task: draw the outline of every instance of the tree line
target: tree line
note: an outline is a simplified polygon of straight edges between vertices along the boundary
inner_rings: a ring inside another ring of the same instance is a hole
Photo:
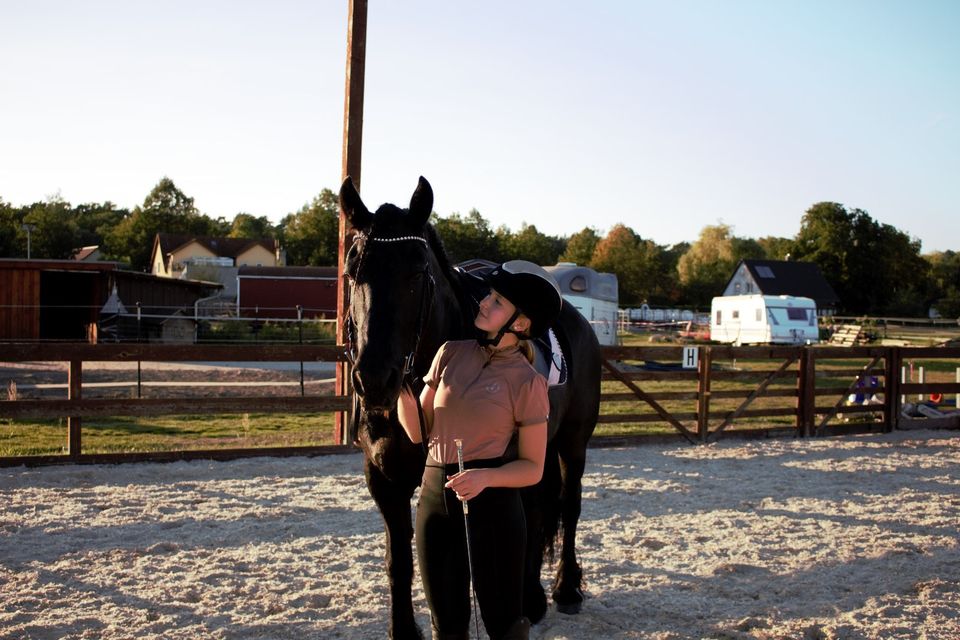
[[[622,223],[602,234],[590,226],[567,236],[550,236],[525,223],[516,231],[503,226],[494,229],[478,210],[441,216],[434,213],[431,220],[453,262],[479,257],[494,261],[522,258],[544,265],[568,261],[618,275],[621,306],[658,305],[708,310],[711,297],[720,294],[740,259],[802,260],[816,263],[839,296],[841,314],[921,317],[933,306],[945,317],[960,317],[960,252],[950,251],[921,254],[920,243],[902,231],[872,219],[868,212],[830,201],[813,204],[801,217],[799,231],[793,238],[767,237],[757,239],[734,236],[731,226],[721,224],[705,226],[695,241],[662,246]],[[19,208],[0,199],[0,256],[12,258],[26,257],[28,224],[32,258],[66,259],[82,246],[99,245],[105,259],[121,261],[136,270],[148,270],[153,240],[157,232],[256,239],[273,237],[284,248],[289,266],[329,266],[337,263],[339,213],[336,193],[324,188],[314,199],[274,224],[266,217],[240,212],[231,220],[204,216],[172,180],[164,176],[140,204],[129,211],[110,202],[72,205],[57,196]]]

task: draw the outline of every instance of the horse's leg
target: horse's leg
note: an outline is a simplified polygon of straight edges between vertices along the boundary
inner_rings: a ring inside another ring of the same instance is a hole
[[[552,595],[559,612],[567,614],[576,614],[580,612],[583,600],[582,583],[582,571],[576,556],[576,539],[577,525],[581,514],[582,480],[585,468],[586,448],[585,444],[561,447],[560,452],[561,494],[562,548]]]
[[[422,636],[413,614],[412,597],[413,561],[412,542],[413,532],[410,509],[411,499],[416,485],[409,486],[389,480],[372,464],[365,459],[365,473],[369,490],[383,518],[386,537],[386,555],[385,559],[391,598],[391,612],[388,633],[391,640],[422,640]]]

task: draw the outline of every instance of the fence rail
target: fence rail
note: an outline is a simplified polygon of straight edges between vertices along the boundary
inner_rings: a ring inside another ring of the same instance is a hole
[[[711,345],[695,347],[695,368],[683,369],[681,362],[691,362],[690,346],[603,347],[603,390],[597,442],[622,442],[624,427],[648,435],[678,434],[691,442],[709,442],[723,436],[787,434],[803,437],[855,431],[884,431],[904,425],[903,404],[912,393],[921,396],[954,394],[954,405],[960,397],[960,348],[858,347],[739,347]],[[0,403],[0,419],[67,418],[65,454],[0,457],[0,466],[70,462],[108,462],[202,458],[224,459],[254,455],[302,455],[349,451],[349,445],[187,450],[129,453],[84,453],[82,419],[107,416],[142,416],[206,414],[349,412],[350,398],[333,394],[305,394],[301,376],[301,396],[129,398],[83,398],[84,362],[114,362],[216,363],[345,362],[342,348],[333,346],[285,344],[257,345],[201,345],[0,343],[0,363],[67,362],[66,399],[11,399]],[[905,363],[938,362],[939,379],[909,380]],[[334,442],[343,443],[343,434],[334,434]]]

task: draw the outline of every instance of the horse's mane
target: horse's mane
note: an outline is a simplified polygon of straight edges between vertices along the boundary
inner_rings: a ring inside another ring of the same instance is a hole
[[[440,237],[433,225],[428,222],[424,228],[429,245],[432,251],[445,275],[449,276],[453,269],[448,255]]]
[[[472,326],[472,320],[476,313],[477,302],[466,289],[457,277],[455,270],[447,253],[440,237],[434,226],[428,222],[425,225],[424,229],[427,240],[444,276],[449,283],[460,305],[464,321]]]

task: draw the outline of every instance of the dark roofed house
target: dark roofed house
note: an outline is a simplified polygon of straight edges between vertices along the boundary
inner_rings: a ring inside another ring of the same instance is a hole
[[[255,239],[195,236],[179,234],[159,233],[155,236],[151,257],[151,272],[155,275],[175,278],[179,278],[188,265],[222,267],[259,266],[278,266],[280,261],[278,243],[273,239]]]
[[[816,264],[811,262],[746,259],[738,264],[722,295],[726,296],[755,294],[801,296],[813,299],[816,303],[818,315],[825,316],[835,315],[839,298]]]

